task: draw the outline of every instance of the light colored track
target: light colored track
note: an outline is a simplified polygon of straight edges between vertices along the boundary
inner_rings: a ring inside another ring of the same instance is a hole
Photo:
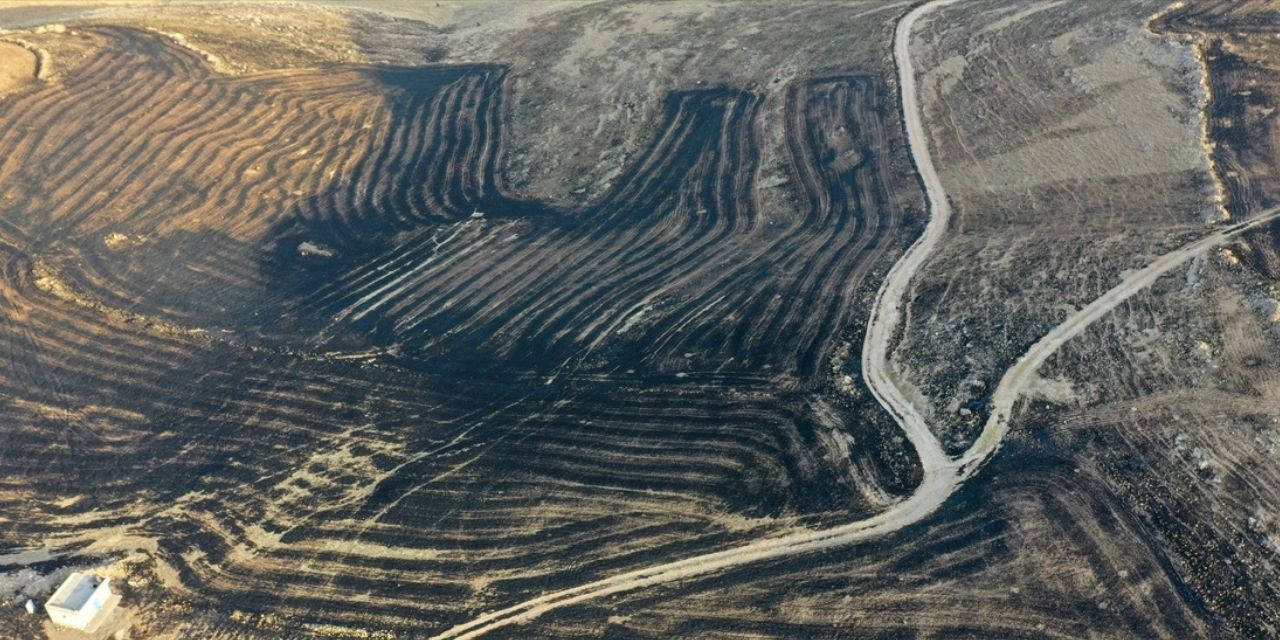
[[[890,534],[924,519],[942,504],[995,453],[1008,431],[1013,406],[1035,376],[1036,369],[1059,348],[1111,310],[1187,260],[1239,234],[1280,217],[1280,206],[1266,211],[1246,222],[1230,226],[1160,257],[1066,319],[1036,343],[1005,374],[993,393],[992,410],[977,441],[959,458],[948,457],[925,420],[898,385],[888,358],[888,349],[897,328],[910,282],[945,235],[952,211],[930,154],[909,48],[912,26],[925,14],[960,0],[934,0],[911,11],[897,24],[894,51],[909,147],[924,185],[931,216],[925,231],[890,271],[876,297],[864,339],[862,363],[866,383],[879,403],[894,417],[917,452],[923,471],[922,482],[911,496],[876,516],[839,526],[760,540],[746,545],[635,570],[541,596],[483,615],[438,634],[436,640],[476,638],[502,627],[527,622],[551,610],[618,593],[701,576],[752,563],[846,545]]]
[[[1039,366],[1068,341],[1120,304],[1152,284],[1160,277],[1202,252],[1225,243],[1240,234],[1280,218],[1280,207],[1274,207],[1253,216],[1247,221],[1222,228],[1205,237],[1159,257],[1145,267],[1131,274],[1110,290],[1070,316],[1029,348],[1027,352],[1005,373],[993,394],[991,414],[979,437],[960,458],[962,478],[971,477],[999,446],[1009,428],[1009,419],[1014,404],[1033,377]]]
[[[866,384],[879,403],[891,414],[915,449],[923,470],[924,479],[917,493],[931,486],[942,492],[945,483],[930,480],[934,475],[954,474],[955,463],[949,459],[917,408],[899,387],[888,359],[888,350],[900,322],[902,306],[907,297],[910,282],[945,235],[951,216],[951,207],[932,159],[916,86],[916,75],[910,49],[912,28],[920,17],[938,8],[953,4],[959,0],[935,0],[914,9],[900,20],[896,29],[894,48],[904,123],[910,149],[930,207],[930,218],[924,232],[890,270],[876,296],[864,337],[861,365]]]

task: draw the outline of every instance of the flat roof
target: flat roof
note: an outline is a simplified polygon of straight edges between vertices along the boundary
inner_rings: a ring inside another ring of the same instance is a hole
[[[46,605],[50,606],[79,611],[93,594],[99,583],[95,577],[79,572],[73,572],[55,592]]]

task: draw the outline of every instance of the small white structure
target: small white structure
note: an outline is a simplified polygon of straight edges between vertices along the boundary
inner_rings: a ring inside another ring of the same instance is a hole
[[[91,632],[101,625],[122,598],[111,592],[108,579],[100,580],[93,576],[75,571],[66,579],[45,604],[45,608],[54,624]]]

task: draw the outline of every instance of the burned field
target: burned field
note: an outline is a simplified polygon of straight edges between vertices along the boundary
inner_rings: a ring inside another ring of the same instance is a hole
[[[82,568],[112,577],[138,638],[745,637],[1272,637],[1280,627],[1275,556],[1280,550],[1280,334],[1275,269],[1276,176],[1272,2],[1167,4],[1164,0],[896,2],[427,3],[369,0],[422,19],[303,5],[126,5],[78,22],[0,33],[0,149],[0,344],[10,366],[0,368],[0,603]],[[0,637],[44,637],[38,616],[0,616]],[[81,14],[57,6],[0,10],[15,20]]]
[[[1241,637],[1267,637],[1280,630],[1280,601],[1275,560],[1279,546],[1276,445],[1280,440],[1280,415],[1276,405],[1278,277],[1276,254],[1280,229],[1274,223],[1247,234],[1229,248],[1188,265],[1181,281],[1164,283],[1093,333],[1077,354],[1066,354],[1053,368],[1071,380],[1096,380],[1091,407],[1042,407],[1063,425],[1052,437],[1082,451],[1121,499],[1149,528],[1153,541],[1165,549],[1187,591],[1224,621],[1220,633]],[[1248,220],[1280,204],[1276,109],[1280,74],[1274,3],[1260,2],[1222,3],[1190,3],[1160,14],[1150,25],[1154,31],[1186,38],[1202,64],[1205,95],[1204,141],[1218,195],[1218,215],[1231,220]]]
[[[1004,370],[1025,347],[1124,273],[1182,236],[1264,215],[1278,203],[1268,194],[1276,167],[1263,72],[1218,55],[1246,50],[1209,34],[1199,41],[1169,35],[1168,22],[1177,22],[1165,3],[1036,3],[1021,9],[994,2],[970,4],[935,35],[939,110],[934,115],[939,152],[958,214],[954,237],[919,284],[917,324],[900,355],[933,407],[943,434],[962,443],[973,437],[992,385],[984,369]],[[1109,314],[1045,364],[1039,384],[1019,407],[1019,424],[1001,454],[1016,476],[1019,456],[1060,458],[1066,468],[1044,490],[1059,504],[1069,503],[1080,532],[1096,532],[1084,547],[1112,558],[1126,557],[1124,528],[1141,538],[1183,606],[1173,607],[1152,595],[1128,604],[1131,625],[1118,636],[1272,637],[1280,626],[1275,564],[1277,463],[1276,288],[1264,268],[1275,241],[1261,228],[1228,249],[1204,253]],[[1152,589],[1151,574],[1133,566],[1106,569],[1084,557],[1043,569],[1068,581],[1087,575],[1103,586],[1085,586],[1079,609],[1109,617],[1117,591]],[[1205,3],[1188,3],[1187,12],[1226,6],[1268,10],[1274,3]],[[1019,529],[1036,529],[1056,517],[1046,512],[1020,521]],[[1223,30],[1266,44],[1244,23]],[[1172,628],[1175,609],[1201,621]],[[1114,513],[1133,519],[1127,527],[1114,528]],[[1274,24],[1261,13],[1247,24]],[[1089,507],[1075,494],[1090,491]]]
[[[825,75],[784,89],[790,176],[791,210],[763,212],[758,205],[759,94],[724,86],[672,94],[650,147],[604,197],[582,208],[513,198],[503,186],[503,136],[509,91],[504,67],[483,65],[406,68],[353,67],[226,78],[163,37],[127,28],[85,30],[100,48],[60,84],[32,89],[0,104],[4,289],[3,455],[0,464],[3,548],[48,547],[76,558],[144,553],[153,632],[311,634],[336,627],[422,633],[528,594],[789,527],[873,513],[914,485],[917,472],[909,450],[846,374],[876,277],[915,234],[921,202],[901,141],[891,89],[879,75]]]
[[[1260,211],[1280,203],[1280,104],[1280,10],[1269,2],[1205,2],[1183,7],[1160,16],[1152,26],[1158,30],[1195,37],[1196,47],[1205,67],[1205,80],[1209,89],[1207,135],[1211,143],[1216,175],[1225,193],[1225,207],[1239,215]],[[1253,234],[1234,248],[1238,258],[1272,282],[1280,282],[1280,226],[1274,225]]]

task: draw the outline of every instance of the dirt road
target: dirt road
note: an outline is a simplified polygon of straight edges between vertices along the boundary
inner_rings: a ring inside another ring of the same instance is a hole
[[[937,0],[916,8],[899,21],[896,30],[894,49],[906,132],[913,160],[924,185],[931,216],[924,232],[891,269],[877,294],[863,342],[862,367],[867,385],[880,404],[894,417],[917,452],[926,480],[932,475],[952,472],[954,464],[947,456],[923,417],[900,387],[888,356],[888,351],[901,318],[901,311],[912,280],[945,235],[951,216],[951,207],[932,159],[918,98],[914,65],[910,53],[910,38],[913,26],[920,17],[938,8],[952,4],[959,0]]]
[[[1224,227],[1209,235],[1172,252],[1162,255],[1147,266],[1131,274],[1114,287],[1069,317],[1038,341],[1005,373],[993,394],[991,414],[978,439],[960,458],[962,478],[969,478],[995,452],[1007,432],[1014,403],[1034,378],[1038,367],[1067,342],[1121,303],[1152,284],[1162,276],[1199,254],[1226,243],[1242,233],[1280,218],[1280,207],[1274,207],[1253,216],[1247,221]]]

